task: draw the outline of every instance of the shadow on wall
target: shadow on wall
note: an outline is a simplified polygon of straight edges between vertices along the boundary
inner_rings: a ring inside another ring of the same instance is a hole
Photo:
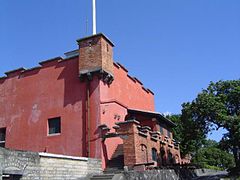
[[[116,168],[123,169],[124,165],[124,159],[123,148],[123,144],[118,144],[118,145],[113,154],[111,158],[111,159],[108,160],[107,164],[107,168]]]
[[[110,158],[108,156],[108,151],[107,147],[104,140],[103,142],[102,140],[102,147],[103,155],[106,166],[106,168],[112,168],[123,169],[124,165],[124,157],[123,148],[123,144],[118,144],[117,147]]]
[[[80,122],[82,119],[82,126],[81,130],[82,134],[82,156],[87,156],[87,135],[86,131],[87,127],[86,114],[86,99],[87,101],[86,94],[86,85],[84,82],[80,82],[79,76],[78,73],[78,58],[74,59],[71,59],[62,61],[57,64],[55,68],[63,68],[63,69],[58,78],[58,80],[64,80],[64,98],[63,107],[65,107],[69,105],[75,105],[76,103],[80,103],[79,108],[81,105],[81,109],[78,110],[82,111],[82,117],[79,118]]]
[[[82,117],[78,120],[82,120],[82,135],[83,139],[82,140],[83,144],[82,148],[83,156],[87,156],[88,154],[87,150],[88,148],[88,134],[87,130],[88,125],[87,114],[86,114],[88,111],[87,106],[88,108],[87,87],[88,89],[87,81],[81,81],[79,77],[79,61],[78,56],[77,58],[66,60],[60,61],[56,66],[56,68],[63,68],[63,69],[58,78],[58,80],[64,80],[64,102],[63,106],[65,107],[69,105],[75,105],[76,103],[80,103],[79,108],[81,106]],[[90,84],[90,90],[89,95],[92,99],[92,94],[95,92],[98,87],[98,82],[93,79]],[[99,133],[97,129],[94,134]],[[95,142],[95,139],[90,140]]]
[[[80,102],[80,101],[84,103],[86,100],[86,85],[84,82],[80,82],[79,76],[78,73],[78,59],[69,59],[71,60],[66,60],[62,61],[57,64],[56,68],[63,68],[62,72],[61,73],[58,78],[58,80],[64,80],[64,107],[65,107],[70,104],[70,105],[74,105],[75,103]]]

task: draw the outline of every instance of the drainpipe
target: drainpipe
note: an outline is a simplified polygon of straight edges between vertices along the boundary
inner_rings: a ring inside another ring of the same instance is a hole
[[[86,96],[87,102],[86,104],[87,108],[86,115],[87,133],[87,157],[90,157],[90,81],[87,77],[86,86],[86,94],[87,98]]]

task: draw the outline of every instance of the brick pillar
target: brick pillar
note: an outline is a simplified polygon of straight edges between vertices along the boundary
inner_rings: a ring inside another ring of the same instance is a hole
[[[136,155],[135,138],[137,130],[137,126],[139,125],[139,122],[135,120],[129,120],[127,121],[116,123],[116,124],[121,127],[116,131],[121,135],[119,136],[123,139],[123,143],[124,161],[124,165],[127,166],[132,166],[136,164]]]

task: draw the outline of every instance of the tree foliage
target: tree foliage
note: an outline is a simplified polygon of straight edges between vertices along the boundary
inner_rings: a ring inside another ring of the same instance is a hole
[[[207,89],[202,90],[202,92],[198,94],[197,98],[190,103],[183,103],[182,118],[191,119],[192,123],[196,124],[197,128],[205,134],[214,129],[225,128],[228,132],[224,136],[221,142],[222,147],[230,151],[234,154],[234,157],[237,167],[240,167],[240,80],[232,80],[228,81],[219,81],[215,83],[211,82]]]
[[[172,120],[177,126],[173,129],[174,137],[175,140],[181,142],[180,144],[180,148],[182,157],[183,157],[187,154],[191,154],[192,158],[193,156],[192,162],[195,164],[199,165],[204,168],[219,170],[227,169],[230,168],[234,167],[235,163],[234,162],[233,154],[228,152],[229,151],[223,151],[227,149],[228,148],[223,148],[223,142],[219,143],[213,140],[207,140],[205,135],[203,131],[199,128],[199,123],[190,119],[185,120],[182,115],[172,115],[167,117]]]
[[[180,149],[182,157],[183,157],[188,154],[194,155],[199,148],[201,147],[204,142],[206,137],[203,131],[199,128],[199,124],[196,123],[196,122],[189,118],[185,118],[184,116],[178,115],[172,115],[167,118],[171,119],[177,126],[174,128],[173,129],[174,139],[179,142],[180,142]]]
[[[215,169],[218,170],[222,170],[231,168],[235,165],[233,156],[231,153],[224,151],[219,148],[218,149],[218,144],[216,141],[208,140],[207,140],[204,145],[204,146],[199,149],[193,159],[193,163],[197,164],[205,168]]]

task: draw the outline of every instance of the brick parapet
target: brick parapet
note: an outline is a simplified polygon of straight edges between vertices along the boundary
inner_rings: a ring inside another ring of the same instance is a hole
[[[15,69],[10,71],[5,72],[6,76],[0,77],[0,83],[2,83],[6,80],[10,78],[16,77],[23,78],[25,77],[25,74],[30,73],[36,71],[38,71],[44,68],[52,66],[57,66],[59,63],[76,58],[79,56],[75,56],[70,58],[65,59],[59,56],[60,57],[56,57],[39,62],[39,66],[37,66],[30,68],[27,69],[22,67],[20,68]]]
[[[119,123],[118,124],[119,128],[117,128],[117,132],[121,134],[127,135],[127,138],[123,139],[124,145],[128,147],[124,150],[124,157],[127,156],[125,160],[125,165],[134,167],[132,166],[139,164],[147,164],[154,162],[155,166],[158,164],[159,165],[168,164],[172,163],[168,160],[169,156],[169,152],[170,153],[175,157],[179,159],[175,161],[176,164],[178,160],[180,163],[180,155],[179,148],[175,145],[173,140],[168,138],[168,137],[163,135],[158,131],[153,131],[150,127],[146,126],[141,126],[138,121],[134,120],[129,120],[131,121],[127,121]],[[157,162],[153,161],[152,156],[152,150],[153,148],[157,150],[158,157],[161,157],[161,149],[164,149],[165,153],[162,157],[165,160],[161,160]],[[144,152],[140,147],[145,146],[147,150]],[[146,158],[143,158],[144,154],[142,153],[146,153]],[[132,150],[134,150],[134,154]]]
[[[80,55],[77,55],[75,56],[64,58],[60,57],[60,56],[44,60],[40,62],[39,63],[40,66],[38,66],[30,68],[27,69],[22,67],[17,69],[6,72],[5,71],[6,76],[0,77],[0,83],[2,83],[9,78],[17,77],[18,76],[20,78],[24,78],[26,73],[30,73],[32,72],[42,70],[40,69],[52,66],[55,66],[62,62],[73,59],[78,58],[86,58]],[[154,95],[154,93],[149,89],[144,87],[143,83],[135,77],[132,77],[132,76],[128,74],[128,70],[122,65],[119,63],[117,63],[113,62],[113,59],[110,63],[110,60],[105,60],[107,61],[102,64],[96,65],[94,65],[100,69],[102,67],[112,74],[113,74],[113,69],[114,67],[118,69],[122,70],[127,73],[127,77],[132,80],[133,83],[138,84],[141,86],[142,86],[142,90],[146,92],[148,94]],[[104,55],[103,59],[104,58],[107,59],[111,59],[111,57],[106,57],[109,55]],[[82,61],[78,62],[80,63],[80,66],[84,67],[81,63],[83,63]],[[111,49],[110,49],[111,51],[113,50]]]

